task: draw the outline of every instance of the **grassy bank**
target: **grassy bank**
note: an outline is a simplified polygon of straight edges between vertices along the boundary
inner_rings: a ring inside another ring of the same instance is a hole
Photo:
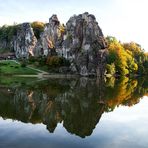
[[[14,61],[8,61],[10,60],[6,61],[2,60],[4,61],[0,61],[0,74],[3,75],[35,75],[39,73],[37,71],[27,67],[23,67],[19,64]]]

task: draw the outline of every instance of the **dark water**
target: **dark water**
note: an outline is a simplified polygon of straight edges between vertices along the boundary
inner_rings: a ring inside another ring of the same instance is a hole
[[[147,78],[132,79],[124,78],[116,80],[113,78],[106,80],[100,80],[84,78],[78,79],[58,79],[40,80],[29,78],[30,79],[20,78],[12,78],[0,77],[0,148],[77,148],[148,148],[148,84]]]

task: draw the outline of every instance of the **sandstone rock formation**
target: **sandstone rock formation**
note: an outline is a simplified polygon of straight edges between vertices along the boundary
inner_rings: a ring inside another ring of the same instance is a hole
[[[14,50],[17,58],[27,58],[30,56],[28,55],[34,56],[34,51],[33,51],[36,45],[37,41],[37,40],[34,34],[33,29],[32,29],[30,24],[28,23],[24,23],[20,25],[18,31],[17,29],[17,34],[14,40]]]
[[[24,23],[20,25],[17,29],[16,35],[14,36],[10,45],[14,50],[17,58],[28,58],[29,55],[34,56],[51,56],[55,55],[59,56],[64,57],[70,61],[71,65],[69,68],[71,72],[85,76],[94,75],[99,77],[103,75],[105,71],[106,58],[107,52],[107,44],[104,38],[102,31],[99,26],[94,15],[93,15],[86,12],[79,15],[75,15],[70,18],[66,24],[66,26],[60,23],[60,22],[56,14],[52,15],[48,22],[45,26],[44,31],[40,34],[40,38],[38,40],[35,36],[32,28],[30,23]]]
[[[64,28],[60,23],[56,15],[52,15],[50,19],[49,18],[49,23],[46,24],[43,34],[41,38],[42,38],[42,44],[43,48],[42,46],[44,53],[42,54],[47,55],[52,55],[56,54],[55,49],[60,49],[58,48],[62,49],[62,45],[63,37]]]
[[[72,70],[76,71],[80,74],[85,76],[90,75],[96,75],[100,76],[104,73],[104,69],[103,68],[105,64],[106,59],[106,51],[107,43],[106,43],[102,32],[96,20],[95,16],[90,14],[86,12],[86,13],[78,15],[79,16],[74,15],[74,16],[70,18],[66,25],[66,32],[65,39],[63,43],[63,47],[62,49],[64,57],[69,59],[72,63],[71,68]]]

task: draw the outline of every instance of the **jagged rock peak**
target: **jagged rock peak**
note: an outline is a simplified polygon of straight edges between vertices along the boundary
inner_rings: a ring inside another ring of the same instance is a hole
[[[86,12],[85,13],[77,15],[74,15],[74,16],[70,18],[66,24],[67,34],[67,40],[68,40],[66,46],[67,46],[74,49],[77,48],[81,48],[85,50],[93,49],[94,48],[101,49],[105,49],[107,46],[105,41],[104,38],[101,28],[98,26],[98,22],[96,20],[95,16]]]
[[[49,23],[47,23],[43,33],[42,39],[42,43],[44,52],[44,55],[48,55],[51,54],[51,55],[55,54],[55,49],[59,49],[59,48],[61,49],[62,48],[63,36],[63,32],[65,31],[64,26],[65,25],[61,25],[59,20],[57,16],[58,15],[53,14],[49,19]]]
[[[49,24],[57,25],[61,24],[60,23],[56,14],[53,14],[49,19]]]

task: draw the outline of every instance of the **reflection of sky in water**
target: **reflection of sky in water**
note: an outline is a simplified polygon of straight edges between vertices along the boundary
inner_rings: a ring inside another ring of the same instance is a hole
[[[98,144],[98,146],[105,147],[134,148],[147,148],[148,144],[148,139],[147,141],[148,133],[148,98],[144,97],[139,104],[136,105],[130,108],[128,107],[121,107],[117,108],[112,112],[103,114],[102,118],[101,119],[100,124],[98,124],[93,134],[94,137],[97,137],[96,140]]]
[[[75,147],[84,148],[123,148],[147,148],[148,144],[148,139],[147,141],[148,133],[148,98],[144,97],[140,103],[130,108],[121,106],[122,107],[117,108],[112,112],[103,114],[99,124],[96,127],[92,135],[82,140],[80,137],[69,134],[62,126],[60,123],[53,134],[51,134],[46,130],[46,126],[42,124],[38,124],[34,125],[30,124],[26,124],[21,122],[9,120],[4,120],[0,117],[0,148],[28,148],[32,147],[37,148],[77,148]]]

